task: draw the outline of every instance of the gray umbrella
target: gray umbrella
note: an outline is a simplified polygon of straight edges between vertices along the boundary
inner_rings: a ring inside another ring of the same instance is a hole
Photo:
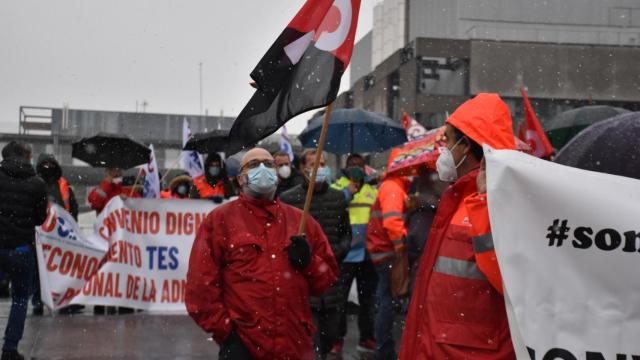
[[[554,161],[561,164],[588,170],[623,176],[640,179],[640,111],[621,115],[592,125],[581,132],[560,151]]]

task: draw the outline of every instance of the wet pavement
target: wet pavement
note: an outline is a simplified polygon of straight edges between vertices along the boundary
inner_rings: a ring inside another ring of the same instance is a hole
[[[24,337],[18,349],[28,358],[43,360],[118,359],[150,359],[154,360],[175,359],[217,359],[218,347],[187,315],[174,315],[141,313],[129,315],[117,315],[93,316],[90,307],[82,314],[71,316],[56,315],[52,317],[45,309],[45,316],[37,317],[29,315],[25,327]],[[355,348],[358,334],[355,317],[350,316],[348,336],[345,340],[345,360],[357,359]],[[6,299],[0,299],[0,331],[4,332],[11,302]]]

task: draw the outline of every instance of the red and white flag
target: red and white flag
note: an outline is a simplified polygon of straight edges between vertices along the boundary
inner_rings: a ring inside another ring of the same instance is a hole
[[[427,134],[427,129],[425,128],[407,113],[403,111],[402,124],[406,131],[408,140],[409,141],[417,140]]]
[[[520,88],[523,99],[523,101],[525,116],[525,121],[520,124],[518,131],[518,137],[529,145],[531,149],[526,152],[539,158],[547,158],[554,154],[554,149],[544,131],[535,113],[524,88]]]

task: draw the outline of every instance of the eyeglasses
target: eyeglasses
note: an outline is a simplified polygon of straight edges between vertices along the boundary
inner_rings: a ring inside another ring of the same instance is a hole
[[[259,167],[262,163],[265,167],[270,168],[275,168],[276,164],[274,160],[262,160],[256,159],[248,162],[243,166],[243,169],[253,169]]]

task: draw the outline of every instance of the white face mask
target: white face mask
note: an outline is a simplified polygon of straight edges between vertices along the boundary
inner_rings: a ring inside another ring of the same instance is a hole
[[[115,184],[119,184],[123,182],[123,177],[115,177],[113,178],[112,179],[112,183]]]
[[[291,175],[292,170],[290,166],[286,165],[285,165],[278,167],[278,175],[283,179],[288,179]]]
[[[457,180],[458,176],[457,172],[457,168],[464,162],[467,156],[466,154],[459,162],[460,163],[456,164],[453,156],[452,151],[462,140],[464,138],[460,138],[452,148],[443,147],[439,148],[440,154],[437,160],[436,164],[438,175],[441,181],[449,182],[453,182]]]

